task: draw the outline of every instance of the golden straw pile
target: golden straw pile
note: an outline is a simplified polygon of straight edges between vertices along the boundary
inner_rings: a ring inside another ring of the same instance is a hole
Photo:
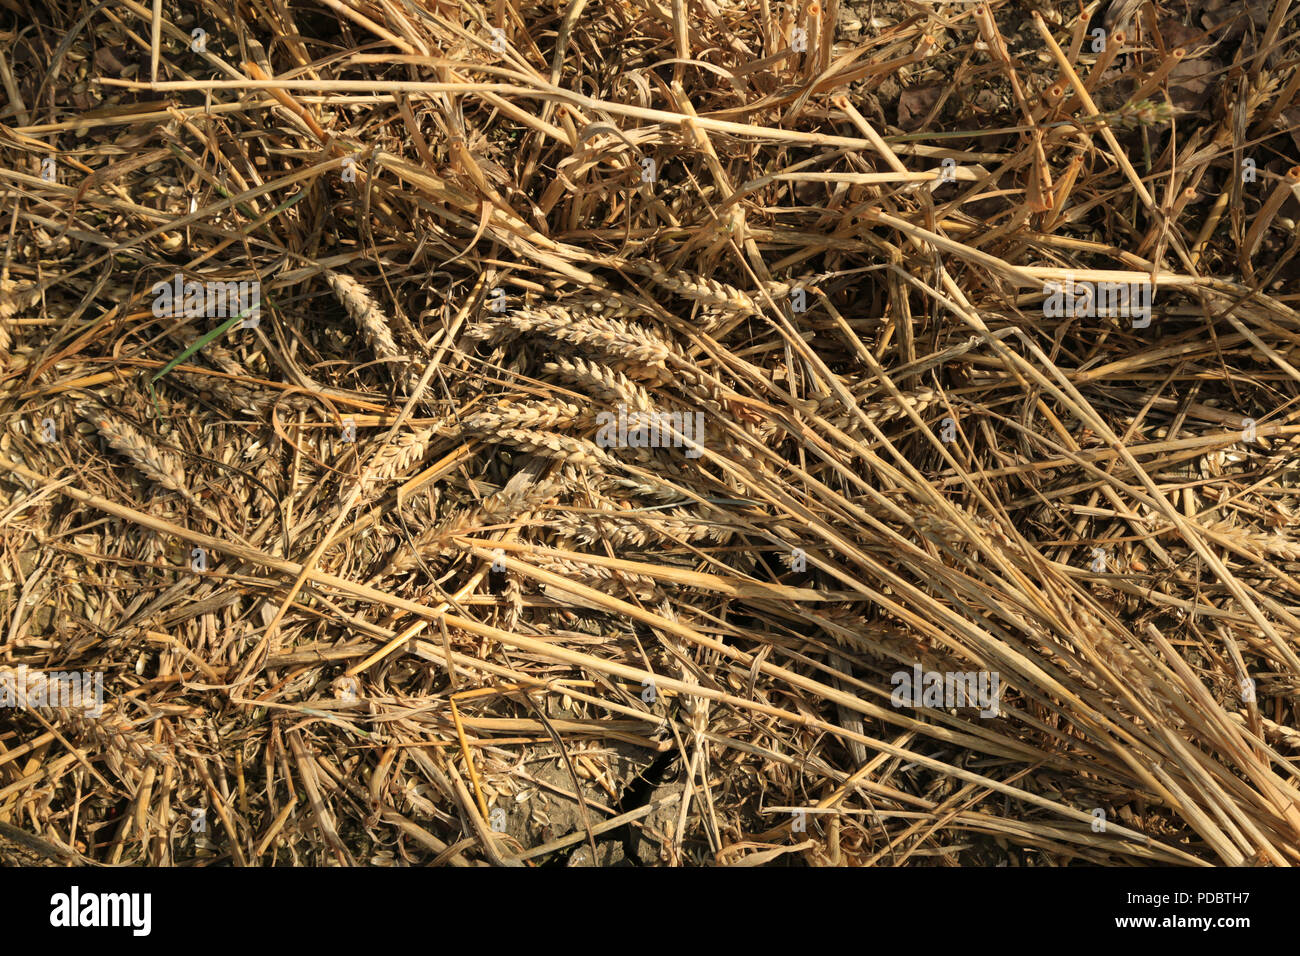
[[[244,4],[50,2],[1,24],[0,272],[0,858],[13,832],[57,862],[169,865],[1290,865],[1300,862],[1300,466],[1300,231],[1300,8],[1282,1],[736,3],[720,0],[631,3],[314,0]],[[69,672],[102,674],[102,712],[43,691],[37,704],[12,699]]]

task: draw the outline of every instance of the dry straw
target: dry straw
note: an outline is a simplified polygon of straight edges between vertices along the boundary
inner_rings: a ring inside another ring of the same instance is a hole
[[[1274,4],[1266,24],[1226,21],[1198,40],[1145,4],[1110,3],[1106,49],[1091,51],[1092,8],[1049,3],[1025,25],[1024,5],[998,0],[961,12],[877,3],[871,30],[850,31],[834,4],[648,5],[431,3],[231,5],[208,31],[206,63],[171,56],[191,43],[192,9],[51,2],[58,54],[30,29],[0,39],[9,114],[0,146],[4,249],[0,266],[0,525],[5,526],[6,668],[104,669],[116,693],[103,721],[41,710],[6,713],[0,737],[0,820],[103,865],[530,865],[627,858],[641,865],[1300,865],[1300,637],[1298,401],[1293,104],[1298,87],[1296,5]],[[145,278],[194,268],[258,277],[276,321],[218,332],[224,317],[153,315]],[[897,674],[997,675],[998,708],[896,703]],[[1150,315],[1045,309],[1045,282],[1154,284]],[[657,448],[597,439],[603,411],[666,415]],[[179,806],[211,807],[206,850],[175,826]],[[179,518],[152,506],[151,489],[204,497]],[[158,84],[114,62],[124,50],[148,53]],[[104,440],[62,432],[68,402]],[[688,421],[697,447],[671,446]]]

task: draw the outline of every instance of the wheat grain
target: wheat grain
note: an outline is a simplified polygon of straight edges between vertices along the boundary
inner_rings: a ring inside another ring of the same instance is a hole
[[[294,394],[285,397],[280,393],[269,389],[245,385],[238,380],[252,377],[236,358],[234,353],[214,342],[205,347],[203,354],[223,372],[225,376],[176,369],[172,374],[178,374],[193,382],[196,389],[209,392],[228,408],[258,414],[278,403],[286,407],[303,410],[311,407],[312,402],[306,395]]]
[[[434,433],[433,429],[426,428],[400,434],[382,446],[371,459],[364,477],[365,483],[363,491],[358,500],[358,504],[367,504],[385,492],[384,483],[404,475],[417,462],[423,458]]]
[[[553,333],[556,329],[573,324],[579,319],[566,308],[556,305],[547,305],[520,309],[513,312],[493,315],[466,330],[465,335],[471,339],[499,343],[519,336],[536,332]]]
[[[645,309],[639,306],[632,305],[620,298],[581,294],[563,299],[561,305],[581,313],[589,313],[608,318],[635,318],[645,315]]]
[[[379,358],[397,358],[400,354],[386,318],[366,289],[356,280],[335,272],[326,272],[326,279],[332,290],[361,330]]]
[[[645,478],[630,478],[619,476],[601,476],[595,484],[595,489],[604,494],[617,493],[635,498],[645,498],[666,503],[679,502],[689,499],[681,490],[669,484]]]
[[[518,574],[507,574],[503,597],[506,609],[505,614],[505,630],[514,630],[522,615],[524,608],[522,583]]]
[[[200,392],[208,392],[227,409],[259,415],[278,402],[285,407],[304,410],[312,406],[311,400],[304,395],[295,394],[284,397],[281,393],[267,389],[247,386],[228,378],[212,374],[176,370],[172,374],[180,375],[193,383],[193,387]]]

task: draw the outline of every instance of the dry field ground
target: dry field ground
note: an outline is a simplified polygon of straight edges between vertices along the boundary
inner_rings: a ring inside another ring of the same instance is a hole
[[[1300,863],[1300,231],[1300,5],[1286,0],[735,2],[728,0],[153,0],[0,0],[0,861],[171,866],[844,866],[1289,865]]]

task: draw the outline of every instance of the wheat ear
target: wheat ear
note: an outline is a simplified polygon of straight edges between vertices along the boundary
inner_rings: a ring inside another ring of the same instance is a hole
[[[632,410],[644,412],[654,412],[657,408],[647,389],[621,372],[608,367],[579,357],[562,358],[544,364],[544,370],[574,384],[582,385],[597,398],[611,402],[623,402]]]
[[[594,468],[618,464],[618,460],[593,442],[556,433],[517,428],[503,428],[495,434],[502,441],[542,456]]]
[[[106,414],[94,402],[82,402],[75,408],[79,415],[92,423],[109,445],[129,459],[144,476],[183,496],[189,501],[197,503],[187,486],[185,474],[179,458],[170,452],[156,446],[141,433],[119,418]]]
[[[466,333],[471,337],[497,341],[523,334],[543,334],[602,356],[612,367],[633,377],[668,381],[674,376],[667,369],[670,362],[677,366],[689,365],[689,361],[665,340],[649,329],[623,320],[588,314],[575,314],[566,309],[553,306],[539,309],[527,309],[492,319]]]
[[[350,277],[334,272],[326,272],[326,278],[332,290],[360,329],[377,357],[384,360],[399,360],[408,364],[404,377],[408,391],[413,390],[419,382],[420,375],[409,367],[409,357],[399,350],[391,330],[389,321],[365,287]]]
[[[467,416],[462,422],[462,428],[465,432],[494,434],[506,428],[517,428],[551,430],[560,427],[586,427],[594,422],[594,417],[577,404],[559,401],[543,402],[523,402],[501,406]]]
[[[657,263],[650,262],[628,264],[630,269],[644,275],[656,284],[681,296],[714,308],[748,314],[755,314],[760,311],[753,298],[743,290],[706,276],[677,272],[670,273]]]
[[[727,542],[733,536],[729,530],[711,524],[701,523],[689,512],[675,509],[662,519],[654,513],[647,515],[644,521],[621,514],[560,514],[547,523],[559,534],[583,545],[604,541],[615,547],[629,546],[640,547],[653,540],[672,538],[685,541],[711,540],[721,543]]]

